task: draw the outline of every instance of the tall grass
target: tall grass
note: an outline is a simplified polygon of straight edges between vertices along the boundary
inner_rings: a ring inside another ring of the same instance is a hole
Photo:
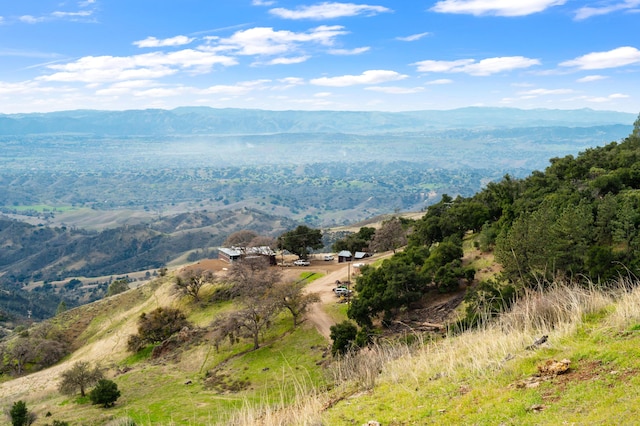
[[[486,320],[476,328],[455,334],[451,332],[441,339],[427,339],[417,334],[413,344],[381,342],[361,351],[334,361],[328,370],[332,385],[330,390],[324,391],[301,389],[293,404],[267,407],[245,406],[233,419],[233,425],[322,425],[323,412],[341,400],[382,385],[387,386],[417,387],[423,382],[445,377],[455,378],[474,377],[487,379],[495,376],[496,371],[507,368],[511,359],[530,356],[532,352],[526,349],[539,337],[546,335],[551,345],[560,345],[563,339],[573,334],[593,318],[599,318],[598,326],[621,329],[640,324],[640,290],[632,280],[621,280],[617,286],[604,289],[593,286],[578,286],[556,283],[539,289],[529,290],[506,312],[491,320]]]

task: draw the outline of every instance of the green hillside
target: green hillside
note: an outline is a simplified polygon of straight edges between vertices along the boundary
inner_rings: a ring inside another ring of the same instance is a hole
[[[349,318],[355,333],[341,336],[347,343],[343,356],[335,346],[338,328],[333,328],[334,344],[317,332],[313,316],[296,328],[285,309],[257,312],[251,320],[265,325],[255,334],[240,332],[237,313],[269,305],[271,296],[277,285],[274,269],[230,269],[222,280],[207,282],[196,299],[176,288],[177,270],[133,290],[59,314],[48,323],[17,330],[2,343],[4,375],[0,387],[0,399],[6,406],[22,399],[38,417],[36,424],[59,422],[88,425],[121,424],[156,425],[314,425],[537,424],[636,424],[640,406],[637,394],[640,387],[640,291],[637,286],[640,234],[640,118],[627,139],[589,150],[577,156],[552,159],[549,167],[524,179],[505,178],[468,198],[444,197],[417,220],[398,218],[383,222],[375,232],[408,232],[408,243],[395,254],[358,267],[354,298],[348,306],[327,301],[312,315],[329,316],[337,323]],[[56,387],[62,373],[79,359],[98,364],[123,393],[113,408],[101,409],[84,398],[59,394]],[[143,318],[152,318],[159,307],[183,311],[187,323],[166,336],[131,347],[131,334],[143,334]],[[45,352],[21,365],[17,343],[52,344],[57,337],[69,354],[60,362],[46,368]],[[301,276],[292,268],[286,282],[307,283],[314,277],[326,290],[336,279],[314,264]]]

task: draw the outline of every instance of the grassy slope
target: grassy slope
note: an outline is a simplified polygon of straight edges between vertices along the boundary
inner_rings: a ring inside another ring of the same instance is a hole
[[[640,290],[630,287],[626,290],[607,294],[587,289],[558,287],[545,294],[532,293],[496,323],[486,324],[484,329],[424,340],[424,336],[415,336],[416,344],[381,345],[326,367],[326,342],[309,326],[291,330],[289,317],[282,315],[263,339],[263,347],[253,352],[246,341],[234,345],[224,344],[217,351],[207,343],[182,349],[175,358],[156,361],[127,353],[123,346],[140,312],[171,304],[187,311],[191,322],[204,326],[218,313],[231,308],[229,304],[198,306],[172,292],[169,277],[131,291],[63,314],[55,320],[75,335],[80,346],[67,362],[83,359],[99,360],[123,392],[115,408],[106,411],[74,398],[60,396],[54,388],[37,385],[39,374],[55,385],[61,367],[26,377],[21,391],[3,397],[3,402],[23,399],[40,415],[39,425],[56,419],[69,421],[73,424],[102,425],[114,418],[132,417],[138,425],[294,424],[359,425],[374,419],[385,425],[463,424],[635,424],[640,410],[640,323]],[[235,380],[249,379],[248,387],[238,392],[203,387],[207,370],[216,372],[230,388]],[[554,377],[538,376],[538,367],[548,361],[569,359],[570,371]],[[547,334],[549,341],[533,351],[526,349],[535,338]],[[335,305],[331,311],[337,320],[344,318],[344,305]],[[203,299],[214,289],[204,288]],[[119,375],[125,367],[131,370]]]
[[[580,289],[558,288],[547,296],[534,294],[498,324],[433,343],[426,343],[385,364],[373,387],[358,385],[366,380],[354,381],[344,391],[347,396],[320,416],[326,424],[362,424],[373,418],[385,425],[462,424],[548,425],[565,424],[637,424],[640,402],[636,392],[640,387],[640,293],[638,289],[623,294],[616,300],[604,294]],[[571,361],[569,372],[555,376],[540,376],[538,368],[549,360],[564,360]],[[534,338],[547,333],[550,340],[535,350],[526,350]],[[389,348],[377,348],[374,356],[391,357]]]

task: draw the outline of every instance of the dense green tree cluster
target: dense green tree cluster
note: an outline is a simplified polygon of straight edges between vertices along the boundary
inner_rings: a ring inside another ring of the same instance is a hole
[[[375,228],[369,227],[361,227],[358,232],[349,234],[343,238],[336,241],[332,246],[333,251],[336,252],[347,250],[353,253],[360,251],[367,251],[367,250],[372,239],[376,232]]]
[[[277,238],[277,244],[278,248],[285,250],[297,255],[302,259],[306,259],[311,251],[311,250],[318,249],[323,247],[322,238],[322,232],[318,229],[313,229],[303,225],[301,225],[291,231],[286,232]]]
[[[535,286],[555,280],[604,283],[628,273],[637,274],[640,267],[640,117],[635,123],[633,133],[621,142],[612,142],[602,147],[589,149],[575,157],[552,158],[545,172],[537,171],[523,179],[514,179],[507,175],[501,181],[490,183],[481,191],[469,198],[443,196],[440,202],[429,207],[422,218],[415,222],[406,250],[383,262],[378,269],[364,268],[356,286],[358,294],[347,312],[360,326],[369,327],[375,318],[382,315],[383,324],[419,300],[431,288],[447,291],[456,289],[463,280],[472,281],[475,272],[462,267],[462,239],[467,232],[475,231],[477,246],[484,250],[493,250],[497,261],[502,265],[503,271],[496,281],[483,283],[468,294],[469,317],[475,317],[480,310],[497,311],[512,301],[518,288]]]

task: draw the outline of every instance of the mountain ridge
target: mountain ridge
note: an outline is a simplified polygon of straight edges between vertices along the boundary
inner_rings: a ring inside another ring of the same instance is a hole
[[[107,110],[74,110],[44,113],[0,114],[0,135],[23,135],[73,133],[100,135],[196,135],[217,134],[224,135],[295,133],[313,132],[318,133],[382,134],[392,132],[410,132],[429,131],[456,128],[501,128],[550,126],[590,126],[634,123],[635,115],[631,113],[588,109],[572,110],[550,109],[536,109],[528,110],[512,108],[470,107],[448,110],[431,110],[396,112],[372,111],[311,111],[295,110],[281,111],[271,110],[198,107],[181,107],[170,110],[156,109],[111,111]]]

